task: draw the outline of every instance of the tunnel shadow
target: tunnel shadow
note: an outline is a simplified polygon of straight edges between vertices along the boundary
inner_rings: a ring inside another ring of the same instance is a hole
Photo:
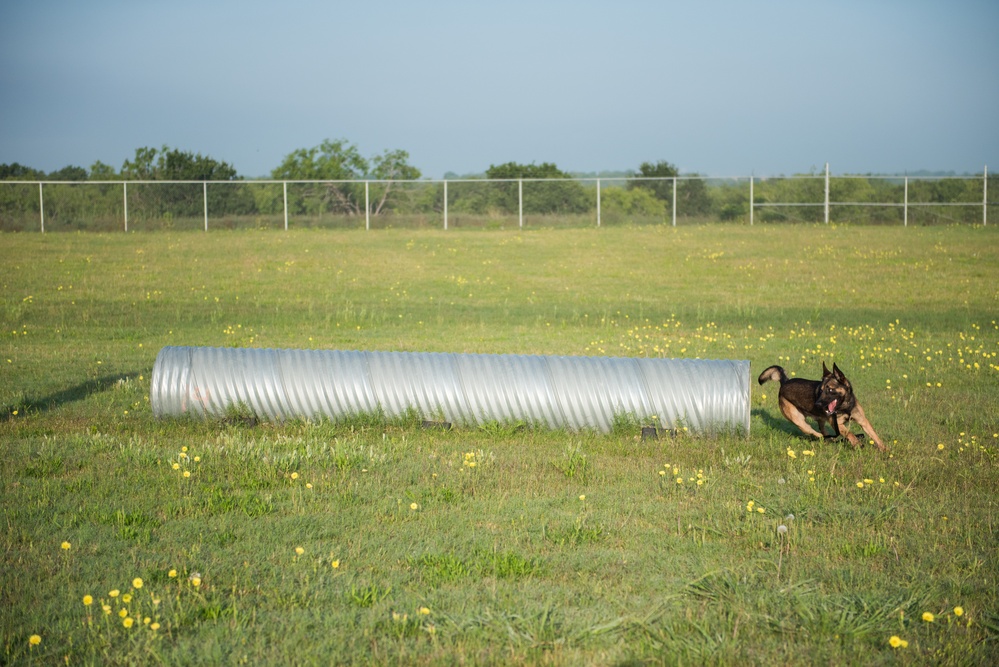
[[[8,404],[0,408],[0,419],[7,421],[30,414],[37,414],[52,411],[64,405],[86,399],[90,396],[110,389],[122,382],[133,380],[139,376],[140,372],[125,373],[106,375],[74,385],[39,398],[29,399],[14,405]]]

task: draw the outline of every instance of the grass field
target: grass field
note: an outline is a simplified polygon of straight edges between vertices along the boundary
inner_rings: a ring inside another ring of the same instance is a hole
[[[999,232],[994,227],[704,226],[530,231],[331,230],[3,235],[0,256],[0,439],[2,446],[0,636],[3,664],[788,664],[987,664],[999,662]],[[750,437],[690,435],[642,441],[630,427],[606,434],[520,429],[502,424],[434,432],[411,420],[270,424],[155,420],[148,404],[149,378],[155,356],[165,344],[749,359],[754,376],[774,362],[804,377],[817,377],[823,360],[843,367],[891,454],[802,438],[778,413],[775,385],[753,386]]]

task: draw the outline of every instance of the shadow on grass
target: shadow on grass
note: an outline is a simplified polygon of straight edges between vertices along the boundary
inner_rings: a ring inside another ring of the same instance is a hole
[[[775,416],[766,410],[761,408],[751,409],[751,415],[759,418],[768,428],[788,434],[809,442],[818,443],[819,441],[812,437],[806,435],[789,421],[781,416]],[[839,441],[846,442],[846,438],[833,436],[827,433],[824,442]],[[862,433],[854,433],[861,438],[867,438],[866,434]]]
[[[37,399],[28,399],[13,405],[5,405],[0,411],[0,419],[7,421],[17,417],[46,412],[60,407],[66,404],[86,399],[90,396],[110,389],[120,383],[131,381],[139,376],[139,372],[130,372],[103,376],[80,383]]]
[[[783,432],[791,435],[802,436],[801,431],[782,416],[776,416],[767,410],[760,408],[751,409],[751,415],[758,418],[764,423],[767,428]]]

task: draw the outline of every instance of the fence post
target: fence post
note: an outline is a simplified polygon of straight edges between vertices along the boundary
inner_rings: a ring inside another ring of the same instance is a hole
[[[599,177],[596,182],[597,200],[597,227],[599,228],[601,225],[601,182]]]
[[[128,222],[127,185],[127,181],[123,181],[123,201],[124,223],[124,230],[127,234],[128,230]]]
[[[288,209],[287,186],[287,181],[283,181],[283,199],[284,221],[284,228],[286,232],[288,229],[289,218]]]
[[[750,209],[750,226],[753,226],[754,222],[754,176],[751,176],[750,179],[749,197]]]
[[[676,225],[676,210],[677,188],[677,178],[673,176],[672,181],[672,226],[675,227]]]
[[[825,180],[824,203],[824,222],[828,225],[830,216],[830,186],[829,163],[825,162]]]
[[[983,226],[987,226],[987,207],[988,203],[987,186],[988,173],[986,164],[983,171]]]
[[[448,227],[448,184],[447,180],[443,180],[443,218],[444,230],[447,231]]]
[[[908,178],[909,177],[905,176],[904,181],[904,227],[907,227],[908,213]]]
[[[203,195],[204,217],[204,228],[205,232],[208,232],[208,213],[207,190],[207,181],[203,181]]]
[[[522,230],[523,226],[523,180],[518,178],[518,198],[519,220],[519,226]]]
[[[366,231],[370,231],[370,215],[369,192],[369,181],[365,180],[365,211]]]
[[[45,233],[44,222],[44,210],[43,187],[43,183],[39,181],[39,192],[40,214],[40,227],[41,233]]]

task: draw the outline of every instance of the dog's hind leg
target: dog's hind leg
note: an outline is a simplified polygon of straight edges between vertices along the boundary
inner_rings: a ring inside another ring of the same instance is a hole
[[[787,419],[797,426],[803,433],[821,440],[824,439],[823,434],[812,428],[810,424],[806,421],[805,416],[798,408],[784,398],[779,398],[779,406],[781,411]]]

